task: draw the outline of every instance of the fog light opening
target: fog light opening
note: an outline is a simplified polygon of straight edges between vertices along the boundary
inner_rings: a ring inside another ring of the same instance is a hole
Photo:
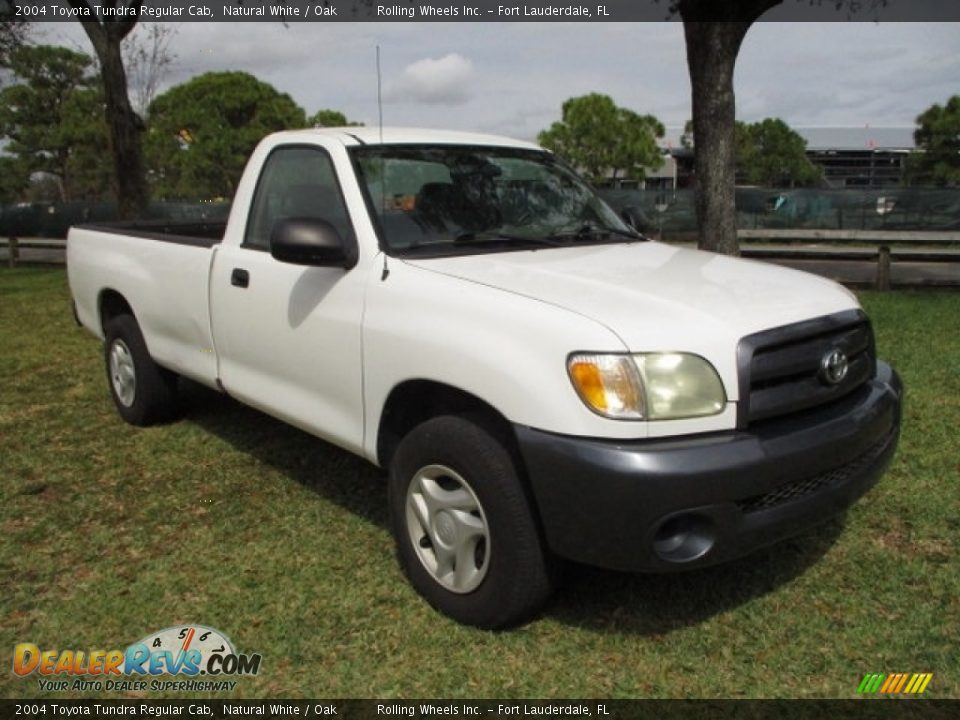
[[[665,561],[675,563],[684,563],[693,561],[702,557],[711,550],[715,542],[715,535],[712,522],[707,517],[691,514],[685,514],[670,518],[659,527],[655,535],[653,544],[656,554]]]

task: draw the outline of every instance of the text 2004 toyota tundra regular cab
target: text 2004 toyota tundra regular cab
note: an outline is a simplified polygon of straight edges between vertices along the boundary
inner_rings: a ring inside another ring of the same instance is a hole
[[[875,483],[896,449],[902,387],[893,369],[876,359],[871,326],[852,294],[832,282],[792,270],[649,242],[633,231],[555,156],[531,144],[496,137],[435,131],[349,128],[279,133],[263,140],[248,163],[225,227],[75,227],[68,236],[69,280],[79,322],[104,339],[108,384],[121,417],[137,425],[171,417],[178,374],[196,380],[389,469],[390,517],[401,563],[415,588],[435,607],[461,621],[489,628],[517,622],[540,605],[553,589],[559,557],[620,570],[655,571],[694,568],[735,557],[798,532],[849,505]]]

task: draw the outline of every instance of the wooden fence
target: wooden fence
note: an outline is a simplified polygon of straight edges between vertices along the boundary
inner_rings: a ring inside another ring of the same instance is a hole
[[[21,250],[37,250],[60,251],[62,252],[52,254],[49,258],[38,261],[63,264],[65,260],[66,240],[39,238],[22,239],[16,237],[0,238],[0,248],[7,248],[7,265],[11,268],[16,267],[21,260]],[[31,259],[26,262],[32,262],[37,261]]]
[[[895,262],[960,263],[960,231],[900,231],[866,230],[780,229],[740,229],[738,233],[742,257],[777,260],[855,261],[876,263],[876,288],[882,290],[889,290],[891,286],[891,264]],[[751,246],[756,242],[774,243],[761,247]]]

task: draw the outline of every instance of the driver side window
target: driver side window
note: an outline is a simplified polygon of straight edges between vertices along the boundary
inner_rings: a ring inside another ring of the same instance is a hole
[[[322,219],[332,224],[346,241],[352,237],[353,231],[331,159],[325,151],[317,147],[289,146],[274,149],[265,162],[255,191],[244,239],[243,247],[269,250],[271,230],[278,220],[292,218]]]

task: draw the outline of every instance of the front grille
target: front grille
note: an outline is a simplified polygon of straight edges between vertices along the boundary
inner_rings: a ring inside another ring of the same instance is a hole
[[[742,428],[761,420],[782,416],[829,403],[851,392],[875,375],[876,363],[872,330],[866,317],[861,311],[851,311],[758,333],[744,338],[738,347],[741,381],[741,399],[738,411],[738,425]],[[825,379],[821,366],[825,356],[835,350],[841,350],[848,359],[848,372],[840,382],[833,384]]]
[[[769,492],[740,500],[736,503],[742,512],[746,514],[770,509],[812,494],[823,488],[841,484],[865,470],[885,451],[889,444],[892,435],[887,435],[854,460],[842,466],[815,476],[787,483]]]

